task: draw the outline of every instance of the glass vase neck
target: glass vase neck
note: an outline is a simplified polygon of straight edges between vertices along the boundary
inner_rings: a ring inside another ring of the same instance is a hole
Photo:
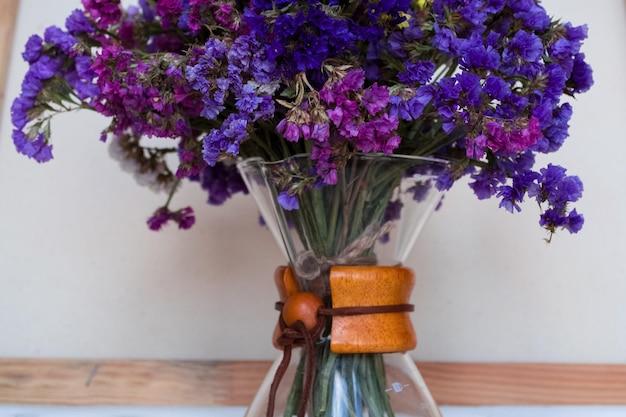
[[[270,162],[257,158],[245,159],[237,164],[247,186],[256,201],[265,223],[276,239],[289,262],[301,273],[301,266],[314,259],[323,263],[349,265],[396,265],[405,262],[418,236],[430,215],[440,203],[443,195],[435,186],[436,180],[448,168],[448,163],[439,159],[410,156],[355,154],[336,168],[336,184],[325,184],[316,173],[318,168],[309,155],[301,154],[283,160]]]

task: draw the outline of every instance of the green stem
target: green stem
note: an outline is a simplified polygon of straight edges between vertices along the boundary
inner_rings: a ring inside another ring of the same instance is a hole
[[[316,388],[313,395],[320,400],[314,403],[315,407],[314,412],[319,413],[320,416],[333,411],[331,406],[330,408],[329,405],[332,401],[333,390],[331,382],[331,377],[334,373],[336,368],[338,356],[330,351],[330,342],[324,342],[322,348],[324,354],[322,357],[322,362],[318,368],[318,374],[316,377]]]
[[[338,215],[341,198],[341,188],[338,186],[333,186],[333,194],[329,193],[332,199],[331,206],[330,216],[328,224],[329,224],[328,236],[333,238],[331,241],[331,252],[333,256],[337,255],[338,249],[337,245],[338,243],[337,239],[334,238],[336,231],[338,228],[338,223],[340,220],[340,216]]]
[[[169,193],[168,198],[164,206],[165,207],[167,208],[172,200],[174,195],[176,192],[181,180],[180,178],[177,178],[170,189]]]
[[[313,209],[314,209],[314,216],[317,221],[315,226],[318,228],[319,232],[320,243],[320,248],[327,248],[329,243],[328,226],[326,215],[326,211],[324,205],[324,201],[323,197],[324,191],[322,190],[312,190],[311,193]]]
[[[377,354],[374,358],[374,376],[375,380],[378,384],[377,391],[380,395],[381,400],[383,407],[387,414],[387,417],[394,417],[395,415],[391,405],[391,400],[389,395],[387,391],[387,384],[383,356]]]
[[[308,242],[309,249],[312,249],[317,256],[322,257],[327,253],[326,248],[327,241],[321,236],[322,228],[319,222],[324,222],[324,218],[318,218],[317,213],[324,209],[315,205],[313,194],[315,194],[315,190],[301,195],[299,199],[299,204],[300,208],[293,214],[300,217],[303,224],[307,224],[305,228],[307,232],[302,236],[306,236],[303,242]]]

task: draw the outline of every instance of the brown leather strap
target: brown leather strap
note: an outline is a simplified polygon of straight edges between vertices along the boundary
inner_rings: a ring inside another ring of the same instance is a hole
[[[350,307],[328,308],[319,309],[318,314],[328,316],[349,316],[360,315],[377,314],[390,313],[413,312],[415,307],[411,304],[397,304],[395,305],[373,306],[354,306]]]
[[[395,304],[397,305],[373,306],[357,306],[333,308],[320,308],[318,311],[318,315],[327,316],[346,316],[361,315],[376,314],[389,313],[414,312],[414,305],[410,304]],[[275,309],[281,312],[284,305],[283,302],[275,302]]]

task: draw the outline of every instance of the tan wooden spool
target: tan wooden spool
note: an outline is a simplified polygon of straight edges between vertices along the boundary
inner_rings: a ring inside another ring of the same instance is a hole
[[[410,303],[410,297],[414,282],[414,274],[410,269],[402,267],[364,266],[335,266],[331,268],[330,281],[333,308],[361,306],[384,306]],[[403,352],[414,349],[417,343],[409,313],[402,312],[398,313],[386,313],[351,316],[333,316],[331,335],[331,351],[338,353],[376,353]]]

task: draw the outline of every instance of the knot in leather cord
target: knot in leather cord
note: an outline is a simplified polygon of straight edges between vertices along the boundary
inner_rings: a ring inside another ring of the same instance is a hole
[[[281,314],[279,320],[279,325],[281,330],[281,334],[276,341],[278,345],[283,348],[283,357],[277,369],[270,387],[270,391],[266,416],[272,417],[274,412],[276,392],[281,381],[288,368],[291,359],[292,347],[303,346],[306,350],[306,363],[303,388],[303,394],[301,398],[297,416],[300,417],[305,417],[310,391],[312,386],[315,361],[315,341],[319,339],[325,326],[325,320],[324,316],[318,314],[318,320],[316,325],[313,329],[308,330],[303,322],[299,320],[290,326],[287,326]],[[281,311],[284,304],[285,303],[276,303],[276,309]]]

